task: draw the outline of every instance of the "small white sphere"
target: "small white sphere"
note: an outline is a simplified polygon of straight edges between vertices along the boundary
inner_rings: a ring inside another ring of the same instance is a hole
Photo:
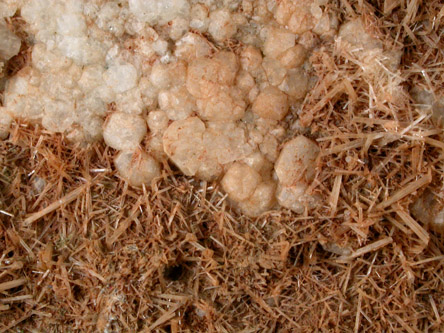
[[[199,169],[202,163],[202,159],[204,151],[203,142],[203,135],[205,131],[205,124],[197,117],[191,117],[184,120],[175,121],[168,127],[163,136],[164,151],[169,157],[180,169],[185,175],[194,176]]]
[[[275,165],[275,170],[281,184],[288,186],[292,186],[300,182],[311,182],[315,175],[315,162],[320,150],[316,143],[309,139],[301,135],[287,142],[284,146]]]
[[[128,114],[120,112],[113,113],[105,124],[103,135],[106,144],[117,150],[125,150],[132,151],[137,148],[145,135],[147,131],[145,121],[140,115]]]
[[[286,115],[288,111],[288,100],[287,95],[274,86],[269,86],[264,89],[259,95],[254,102],[252,108],[253,112],[259,116],[263,118],[275,120],[279,120],[283,119]]]
[[[158,162],[152,157],[146,153],[141,151],[130,152],[126,151],[121,151],[117,156],[114,161],[116,167],[120,174],[128,181],[130,185],[135,186],[150,185],[151,181],[155,178],[160,176],[160,167]]]
[[[276,184],[272,181],[268,181],[259,184],[250,198],[246,201],[242,201],[239,205],[242,211],[249,216],[256,217],[265,212],[271,209],[275,203],[275,198]]]
[[[155,110],[148,113],[147,122],[149,128],[151,132],[155,133],[155,134],[164,132],[168,126],[168,124],[169,120],[167,115],[164,111],[160,110]]]
[[[229,11],[224,9],[213,11],[210,15],[210,22],[208,30],[211,35],[217,42],[221,42],[232,37],[237,31],[237,27]]]
[[[116,65],[112,66],[105,72],[103,76],[106,83],[117,93],[121,93],[131,89],[135,87],[137,83],[138,76],[137,71],[133,65],[129,64],[123,65]]]
[[[254,192],[256,188],[261,181],[261,177],[259,173],[250,167],[246,164],[239,162],[235,162],[228,170],[223,178],[221,183],[223,188],[228,195],[232,200],[240,202],[248,199]]]

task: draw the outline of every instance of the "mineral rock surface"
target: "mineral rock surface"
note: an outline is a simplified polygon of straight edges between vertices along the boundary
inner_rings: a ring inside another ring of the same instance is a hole
[[[332,39],[338,30],[337,18],[334,13],[327,11],[324,0],[281,1],[143,0],[104,1],[100,0],[9,0],[0,6],[0,61],[7,60],[19,52],[20,40],[7,28],[6,21],[16,13],[22,16],[31,45],[31,61],[7,82],[0,114],[0,137],[5,138],[9,126],[15,117],[42,124],[48,131],[64,133],[68,139],[85,144],[103,138],[105,143],[116,150],[115,166],[120,174],[134,186],[148,185],[161,174],[160,162],[167,160],[176,165],[183,174],[206,180],[218,180],[233,204],[248,215],[257,216],[279,204],[300,213],[313,202],[309,187],[315,176],[315,161],[319,150],[315,142],[299,135],[293,125],[297,119],[300,105],[316,79],[311,73],[310,54],[323,40]],[[350,32],[360,28],[359,23],[341,28],[342,38],[349,43],[356,43]]]

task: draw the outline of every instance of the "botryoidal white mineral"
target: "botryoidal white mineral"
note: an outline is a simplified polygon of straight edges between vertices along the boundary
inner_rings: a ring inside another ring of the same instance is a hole
[[[249,216],[257,216],[279,205],[300,213],[316,204],[316,198],[309,190],[315,175],[316,161],[319,151],[316,143],[293,130],[301,102],[317,80],[310,73],[310,54],[323,40],[335,38],[339,27],[335,14],[327,11],[326,0],[244,0],[240,1],[190,0],[4,0],[0,6],[0,20],[6,20],[19,11],[32,44],[32,61],[7,81],[0,117],[1,137],[7,136],[5,129],[15,117],[40,123],[50,131],[62,133],[70,140],[84,143],[103,139],[107,145],[119,151],[114,162],[119,174],[134,186],[149,185],[161,172],[161,161],[167,159],[173,163],[186,175],[205,180],[219,179],[231,202]],[[20,41],[0,22],[0,62],[18,53]],[[350,39],[349,27],[342,33]]]

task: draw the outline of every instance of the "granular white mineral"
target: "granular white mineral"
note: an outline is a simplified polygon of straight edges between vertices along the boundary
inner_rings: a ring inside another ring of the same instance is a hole
[[[49,131],[63,133],[69,140],[85,143],[103,139],[107,145],[119,151],[114,161],[118,173],[133,186],[149,185],[161,175],[161,161],[167,159],[178,167],[183,174],[206,180],[219,180],[230,201],[248,216],[257,216],[279,205],[301,214],[316,203],[316,198],[309,189],[316,175],[316,160],[320,149],[314,141],[293,130],[299,106],[317,78],[311,76],[310,54],[323,40],[335,38],[339,29],[336,15],[328,11],[325,0],[262,0],[224,1],[202,0],[5,0],[0,3],[0,67],[20,50],[20,39],[11,32],[6,23],[11,15],[20,14],[26,23],[25,28],[31,43],[32,60],[6,83],[0,114],[0,138],[7,137],[9,124],[17,118],[40,123]],[[353,31],[363,31],[357,21],[341,27],[341,37],[353,45],[360,39],[353,39]],[[369,38],[368,42],[375,48],[380,47]]]

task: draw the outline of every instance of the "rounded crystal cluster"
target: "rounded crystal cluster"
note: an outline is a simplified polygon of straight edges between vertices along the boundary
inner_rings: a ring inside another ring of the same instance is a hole
[[[20,11],[32,43],[32,60],[7,82],[0,114],[0,123],[8,125],[14,117],[41,123],[47,130],[62,133],[71,141],[90,142],[103,138],[106,144],[119,151],[115,160],[117,171],[133,186],[148,185],[161,174],[161,161],[170,160],[186,175],[205,180],[219,180],[230,201],[247,215],[257,216],[279,204],[300,214],[317,201],[310,191],[310,184],[315,176],[316,160],[319,150],[315,142],[299,134],[294,128],[302,101],[317,79],[311,74],[309,55],[322,41],[335,35],[338,28],[337,18],[328,11],[325,0],[220,0],[16,0],[6,0],[0,6],[0,15],[6,19]],[[0,42],[0,59],[18,51],[15,39],[0,23],[0,36],[10,36]]]

